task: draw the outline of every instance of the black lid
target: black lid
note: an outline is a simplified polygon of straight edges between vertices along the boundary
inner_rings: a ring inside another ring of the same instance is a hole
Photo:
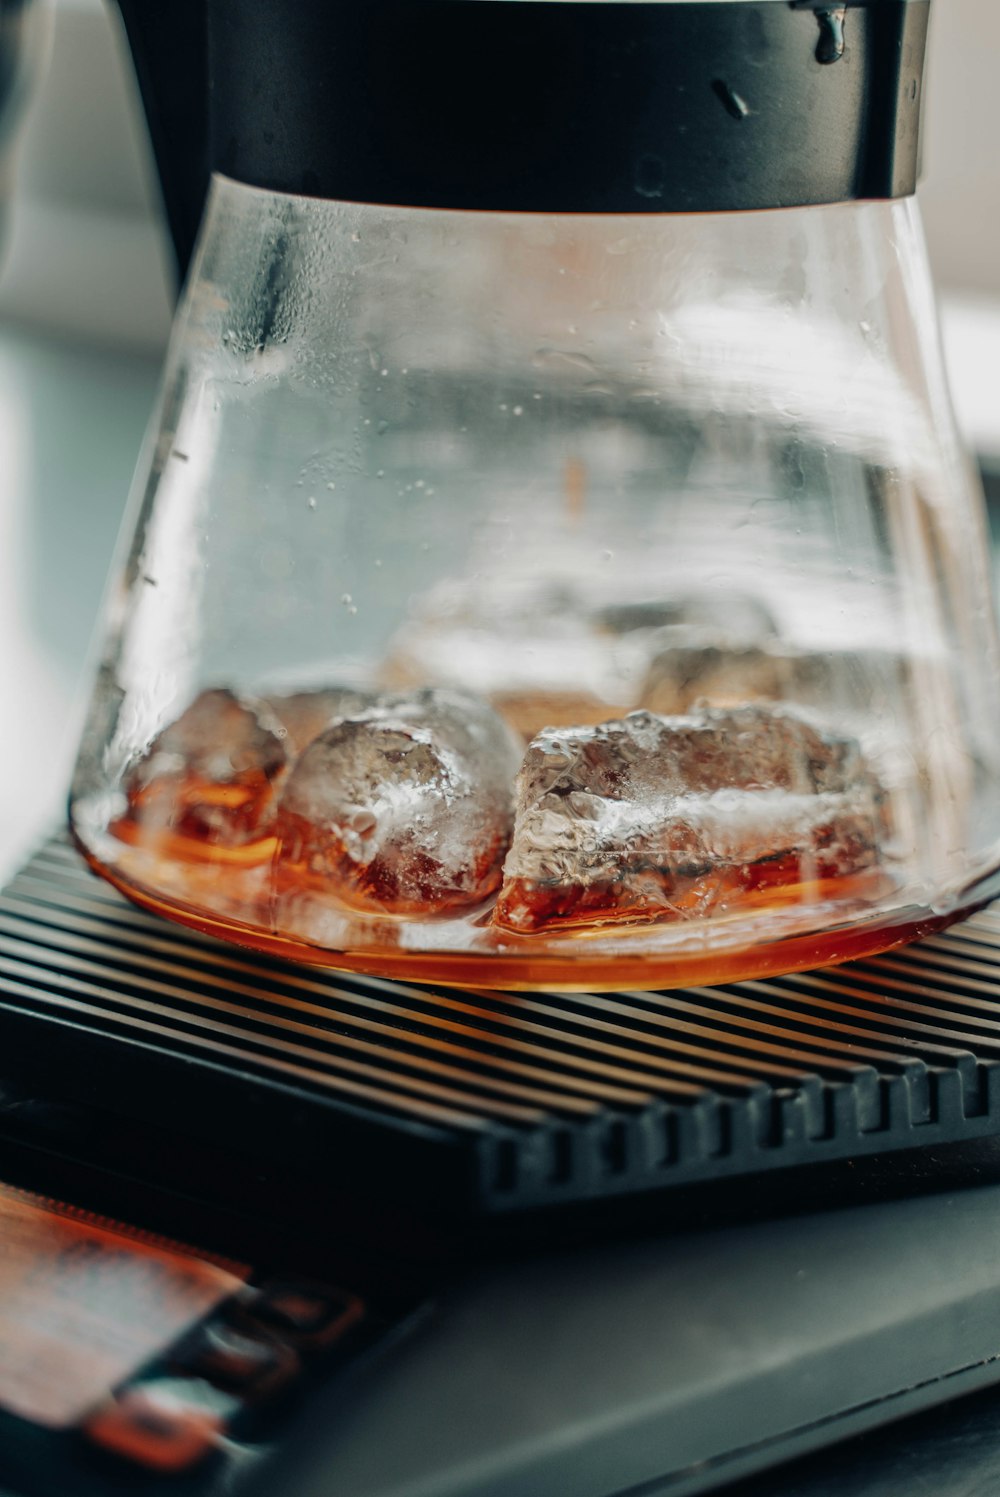
[[[207,166],[263,188],[348,200],[435,207],[576,212],[696,212],[770,208],[909,194],[916,180],[921,85],[929,0],[857,0],[837,6],[808,0],[333,0],[184,0],[183,12],[201,11],[208,72]],[[155,0],[121,0],[134,43],[150,24],[169,25]],[[188,41],[183,63],[162,61],[163,88],[177,93],[193,55]],[[158,104],[147,86],[147,106]]]

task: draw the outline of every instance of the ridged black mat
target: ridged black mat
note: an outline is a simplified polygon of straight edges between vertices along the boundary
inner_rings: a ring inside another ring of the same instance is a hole
[[[448,991],[332,973],[254,955],[193,934],[135,909],[87,870],[67,843],[55,839],[0,894],[0,1077],[50,1097],[177,1125],[229,1149],[289,1161],[348,1189],[375,1173],[381,1191],[481,1212],[499,1212],[629,1193],[786,1166],[980,1137],[1000,1131],[1000,906],[895,954],[807,974],[666,993],[561,996]]]

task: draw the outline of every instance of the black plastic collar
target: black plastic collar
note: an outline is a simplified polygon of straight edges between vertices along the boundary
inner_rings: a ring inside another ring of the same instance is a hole
[[[929,0],[878,0],[844,6],[790,5],[783,0],[327,0],[210,0],[212,166],[262,187],[349,200],[459,208],[604,212],[704,211],[767,208],[909,194],[916,184],[920,93]]]

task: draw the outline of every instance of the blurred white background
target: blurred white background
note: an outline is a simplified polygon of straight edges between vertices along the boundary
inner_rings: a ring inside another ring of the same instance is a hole
[[[89,641],[131,474],[155,393],[171,305],[169,256],[132,77],[105,0],[52,0],[48,62],[25,115],[16,164],[16,186],[0,268],[0,875],[12,869],[45,824],[59,819],[90,669]],[[945,340],[959,415],[971,444],[1000,466],[1000,159],[997,152],[997,79],[1000,74],[1000,4],[995,0],[935,0],[926,98],[923,210],[942,301]]]

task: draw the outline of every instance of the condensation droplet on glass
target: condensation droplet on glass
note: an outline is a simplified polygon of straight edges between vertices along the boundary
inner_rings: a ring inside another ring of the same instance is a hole
[[[426,541],[421,542],[420,550],[423,552],[428,552],[430,549],[430,543]]]
[[[383,368],[380,372],[380,377],[384,378],[389,376],[389,368]]]
[[[351,235],[351,241],[354,243],[361,243],[361,234],[355,230]]]
[[[348,608],[348,613],[353,616],[357,614],[358,611],[357,606],[352,604]]]
[[[752,112],[746,100],[724,79],[718,78],[712,80],[710,85],[713,92],[722,104],[729,116],[738,122],[747,118]]]
[[[640,156],[636,162],[633,185],[636,193],[644,198],[656,198],[663,196],[665,177],[665,163],[662,157],[651,153],[647,153]]]
[[[310,510],[315,510],[317,506],[317,501],[315,496],[309,496],[307,500],[307,505]]]
[[[383,419],[378,422],[376,429],[378,435],[383,435],[389,430],[389,422]]]
[[[341,603],[345,606],[350,606],[352,602],[352,595],[346,591],[341,597]]]
[[[414,486],[417,489],[424,489],[426,485],[424,479],[419,479],[415,481]]]
[[[336,487],[335,481],[330,480],[326,486],[329,491],[334,491]]]
[[[513,408],[513,416],[519,416],[523,415],[524,411],[523,406],[519,405],[515,405]]]
[[[377,470],[375,475],[377,479],[382,479],[385,475],[385,471],[386,470],[382,469]]]
[[[381,558],[375,558],[373,564],[375,568],[382,568],[383,563]]]

